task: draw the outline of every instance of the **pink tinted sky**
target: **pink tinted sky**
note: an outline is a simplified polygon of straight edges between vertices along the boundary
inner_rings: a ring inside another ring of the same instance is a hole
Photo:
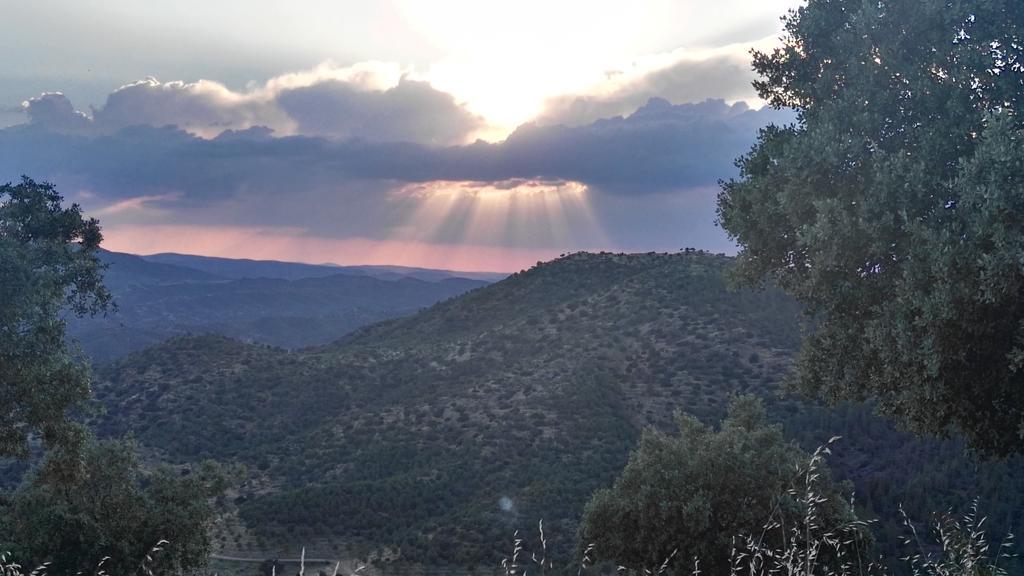
[[[124,225],[104,228],[104,246],[108,250],[141,254],[168,252],[232,258],[242,258],[350,265],[373,264],[410,266],[469,271],[511,272],[527,268],[539,261],[548,260],[558,256],[558,250],[536,250],[464,244],[434,244],[412,241],[355,238],[339,239],[304,236],[299,230],[278,228],[215,227],[180,225],[140,226]]]

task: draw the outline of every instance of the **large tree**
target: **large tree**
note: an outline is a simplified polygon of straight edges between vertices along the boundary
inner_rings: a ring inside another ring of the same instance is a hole
[[[807,304],[814,327],[804,346],[793,382],[796,388],[831,401],[875,398],[880,409],[916,430],[943,433],[958,430],[984,452],[1003,454],[1024,451],[1024,146],[1019,113],[1024,95],[1024,4],[1016,0],[812,0],[786,17],[782,48],[753,56],[759,94],[773,105],[797,110],[796,124],[763,130],[754,149],[739,161],[740,178],[724,183],[719,199],[719,222],[742,247],[736,276],[747,283],[775,282]]]
[[[89,374],[82,362],[69,352],[65,340],[64,310],[79,314],[95,313],[106,308],[112,299],[102,283],[103,265],[97,257],[102,238],[97,220],[84,218],[78,205],[63,207],[61,197],[52,185],[23,178],[20,183],[0,185],[0,457],[27,457],[30,435],[37,434],[50,446],[69,448],[83,439],[83,431],[68,418],[68,410],[89,396]]]
[[[843,527],[858,534],[854,516],[822,462],[815,461],[815,470],[808,470],[812,457],[784,438],[780,426],[768,424],[761,400],[750,395],[733,399],[727,417],[717,430],[686,414],[677,414],[679,434],[674,436],[648,430],[612,488],[597,491],[586,506],[580,528],[580,547],[591,547],[592,559],[612,561],[635,570],[656,570],[670,558],[672,573],[691,574],[695,557],[705,574],[729,574],[730,551],[747,536],[760,540],[766,548],[784,548],[783,536],[793,529],[808,524],[808,500],[789,490],[806,490],[809,477],[815,496],[814,529],[834,532]],[[767,527],[778,522],[783,529]]]
[[[142,468],[128,445],[95,441],[73,417],[72,410],[90,396],[88,365],[67,347],[64,314],[88,314],[106,310],[112,299],[102,282],[104,266],[97,256],[102,238],[97,220],[85,218],[77,204],[65,208],[54,186],[25,178],[18,184],[0,185],[0,457],[27,457],[32,437],[39,436],[51,450],[12,496],[0,495],[0,552],[12,552],[24,566],[50,562],[48,574],[94,573],[105,556],[104,572],[128,575],[139,570],[153,546],[165,539],[158,563],[147,562],[146,568],[155,573],[180,573],[203,565],[209,553],[208,525],[213,514],[209,498],[224,491],[224,479],[217,466],[205,465],[188,477],[166,468],[151,472]]]

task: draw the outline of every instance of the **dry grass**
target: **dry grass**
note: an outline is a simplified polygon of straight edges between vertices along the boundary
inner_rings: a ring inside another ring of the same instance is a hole
[[[805,512],[800,526],[786,526],[777,506],[757,536],[747,535],[734,538],[728,574],[708,574],[701,570],[699,558],[681,559],[674,550],[658,567],[616,565],[617,576],[663,576],[667,574],[695,576],[893,576],[892,572],[881,559],[871,557],[869,540],[870,522],[857,520],[826,530],[819,521],[819,511],[826,500],[817,489],[823,464],[837,438],[832,438],[828,443],[818,448],[796,478],[800,480],[789,491]],[[1014,536],[1009,533],[996,547],[992,546],[984,529],[985,518],[979,516],[976,500],[967,514],[959,519],[948,513],[935,515],[928,535],[923,537],[907,516],[903,514],[907,535],[903,542],[911,552],[899,559],[913,576],[1011,576],[1001,564],[1018,556],[1012,552]],[[526,550],[524,539],[516,531],[512,552],[501,564],[503,576],[528,576],[532,573],[545,574],[554,567],[546,553],[546,542],[542,522],[539,526],[541,558]],[[604,566],[595,566],[592,560],[595,548],[591,543],[584,550],[575,571],[578,576],[593,572],[603,572]],[[772,532],[781,536],[782,545],[774,547],[765,544]],[[559,573],[572,573],[566,565]]]
[[[52,562],[44,562],[30,571],[26,571],[21,565],[11,560],[7,552],[0,553],[0,576],[45,576]],[[154,570],[158,563],[160,553],[169,542],[165,540],[160,540],[145,554],[136,571],[138,575],[147,576],[154,576]],[[108,573],[106,565],[112,558],[108,556],[100,559],[95,568],[88,574],[80,572],[76,576],[122,576]]]

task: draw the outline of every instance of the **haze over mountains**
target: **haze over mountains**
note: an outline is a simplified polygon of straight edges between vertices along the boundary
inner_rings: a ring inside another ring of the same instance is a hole
[[[465,273],[475,280],[450,271],[382,266],[349,267],[268,261],[238,260],[174,254],[162,254],[146,257],[106,251],[102,257],[107,264],[106,281],[116,300],[118,310],[101,317],[69,319],[72,334],[90,357],[101,362],[152,345],[175,335],[213,333],[289,348],[328,343],[358,327],[413,312],[441,300],[478,288],[501,275],[492,273]]]
[[[882,519],[877,531],[883,552],[894,552],[899,531],[898,505],[919,516],[964,503],[965,489],[980,500],[996,531],[1022,522],[1021,491],[1010,489],[1024,473],[1020,459],[981,465],[965,455],[959,442],[915,439],[856,405],[830,410],[777,394],[800,339],[799,306],[778,291],[728,291],[724,274],[732,259],[689,250],[678,254],[574,254],[435,305],[417,314],[365,327],[328,346],[291,351],[214,336],[176,338],[102,368],[95,392],[101,409],[94,422],[102,435],[136,437],[150,457],[180,464],[210,458],[243,464],[242,482],[217,527],[217,551],[265,557],[295,555],[301,546],[316,554],[387,558],[401,566],[493,566],[516,529],[529,529],[543,518],[552,549],[570,557],[579,514],[593,490],[611,483],[645,426],[667,428],[676,409],[713,422],[721,417],[731,394],[752,392],[767,398],[771,414],[792,438],[811,449],[837,434],[844,436],[830,462],[839,477],[850,481],[863,517]]]
[[[363,265],[345,266],[334,264],[324,264],[320,265],[269,260],[235,259],[171,253],[138,256],[146,262],[168,264],[209,273],[224,279],[264,278],[297,279],[330,276],[341,274],[362,276],[363,275],[386,280],[411,278],[428,281],[435,281],[453,278],[462,278],[493,282],[504,278],[509,274],[497,272],[457,271],[401,266],[377,265]]]

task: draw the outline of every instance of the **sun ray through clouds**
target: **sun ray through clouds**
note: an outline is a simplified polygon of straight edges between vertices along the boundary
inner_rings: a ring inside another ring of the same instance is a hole
[[[590,208],[587,187],[580,183],[567,181],[511,180],[497,183],[457,182],[442,181],[404,186],[393,193],[397,200],[415,196],[421,205],[409,216],[407,223],[395,229],[396,240],[434,243],[462,243],[478,246],[511,246],[528,249],[573,250],[581,247],[596,248],[607,246],[609,240]]]

